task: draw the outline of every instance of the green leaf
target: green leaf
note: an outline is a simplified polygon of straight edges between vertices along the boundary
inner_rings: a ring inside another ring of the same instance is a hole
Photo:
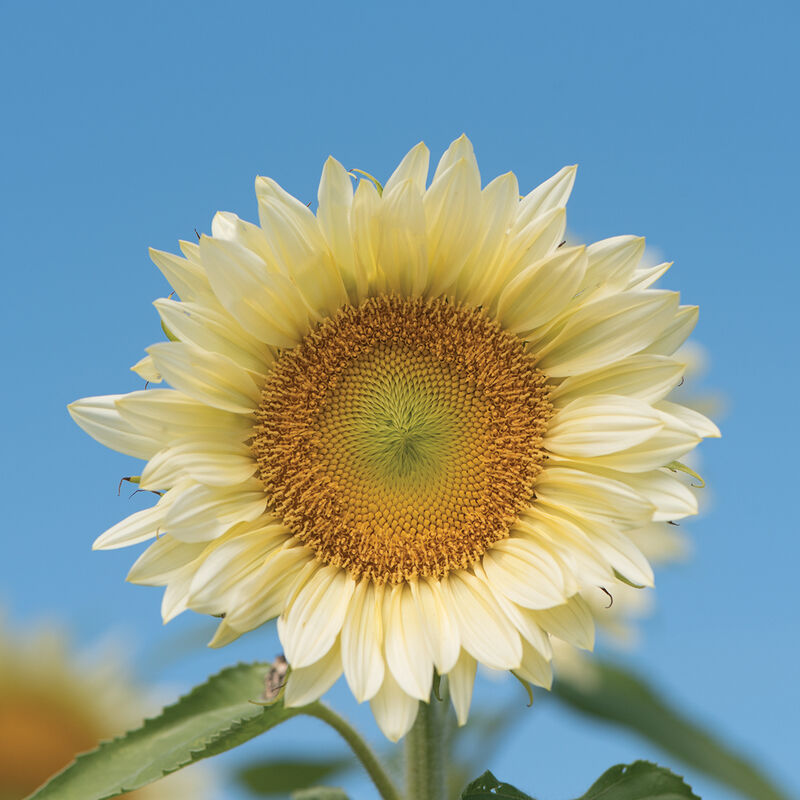
[[[241,769],[236,778],[253,794],[263,796],[284,796],[290,792],[309,788],[334,775],[345,771],[356,765],[352,758],[331,758],[311,761],[303,760],[283,759],[254,763]]]
[[[573,681],[563,675],[558,677],[553,688],[553,694],[562,701],[588,715],[624,726],[636,732],[677,759],[754,800],[788,800],[787,796],[757,768],[694,721],[669,705],[651,685],[631,671],[594,658],[583,666],[592,670],[591,679]]]
[[[667,769],[645,761],[637,761],[630,765],[617,765],[606,771],[579,800],[701,800],[681,778]]]
[[[534,800],[530,796],[520,791],[511,785],[498,781],[492,773],[488,770],[468,785],[461,794],[460,800],[498,800]]]
[[[141,787],[189,764],[232,748],[296,715],[300,710],[284,709],[282,701],[266,707],[250,702],[263,692],[265,675],[272,665],[265,663],[239,665],[225,669],[161,712],[159,716],[146,721],[143,726],[113,740],[101,744],[98,748],[83,755],[31,796],[30,800],[104,800]]]
[[[348,796],[341,788],[335,787],[313,787],[315,788],[305,789],[295,792],[291,796],[291,800],[349,800]]]

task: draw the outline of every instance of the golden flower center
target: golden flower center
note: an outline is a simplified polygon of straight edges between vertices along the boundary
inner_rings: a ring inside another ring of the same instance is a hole
[[[507,536],[510,525],[532,499],[534,481],[546,459],[541,440],[552,409],[546,380],[520,341],[476,309],[458,307],[449,302],[382,296],[368,299],[358,307],[348,306],[324,321],[298,345],[280,356],[262,394],[253,446],[261,478],[277,512],[292,532],[312,549],[321,562],[347,568],[356,579],[366,576],[378,582],[397,582],[416,576],[440,577],[455,568],[464,568],[479,558],[491,544]]]

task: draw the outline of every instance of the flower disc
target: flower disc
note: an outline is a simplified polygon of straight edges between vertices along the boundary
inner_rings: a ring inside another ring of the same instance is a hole
[[[380,583],[422,576],[439,578],[452,569],[467,567],[506,534],[519,512],[530,503],[535,479],[545,460],[541,442],[551,410],[546,380],[520,342],[477,310],[457,307],[448,302],[381,296],[341,310],[279,359],[263,390],[253,448],[264,484],[285,524],[327,564],[344,567],[356,578],[367,576]]]

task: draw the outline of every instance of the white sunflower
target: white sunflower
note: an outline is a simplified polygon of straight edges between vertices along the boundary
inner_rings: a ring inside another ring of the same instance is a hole
[[[76,423],[105,445],[147,460],[140,486],[165,492],[153,508],[135,513],[100,536],[95,548],[116,548],[155,539],[128,574],[131,582],[166,586],[162,613],[167,620],[187,608],[224,617],[211,645],[220,646],[278,616],[278,633],[292,669],[284,696],[288,705],[303,705],[322,695],[343,672],[357,701],[369,700],[381,729],[393,741],[405,735],[430,693],[435,671],[447,677],[459,722],[466,721],[477,662],[550,686],[551,635],[589,649],[593,642],[593,618],[581,592],[620,577],[638,585],[652,585],[651,567],[626,532],[697,511],[692,493],[664,467],[719,431],[705,417],[663,399],[681,379],[683,364],[670,357],[696,324],[697,308],[679,305],[678,293],[648,288],[669,266],[639,269],[644,239],[624,235],[586,246],[563,246],[565,208],[576,170],[568,166],[522,199],[512,172],[483,186],[471,144],[463,135],[448,148],[427,185],[429,150],[419,143],[401,162],[384,187],[366,178],[359,182],[332,157],[323,168],[316,214],[269,178],[256,179],[260,226],[220,212],[198,244],[181,242],[182,257],[154,251],[151,256],[181,298],[155,301],[171,340],[153,345],[135,370],[151,381],[163,379],[174,387],[84,399],[69,406]]]
[[[94,749],[99,743],[140,725],[147,714],[159,712],[159,703],[153,692],[136,685],[126,667],[122,649],[110,642],[82,653],[73,652],[60,629],[54,625],[42,626],[23,635],[7,630],[0,620],[0,799],[21,800],[70,763],[78,753]],[[180,797],[202,800],[211,796],[211,774],[206,768],[194,766],[124,796],[133,800],[173,800]]]

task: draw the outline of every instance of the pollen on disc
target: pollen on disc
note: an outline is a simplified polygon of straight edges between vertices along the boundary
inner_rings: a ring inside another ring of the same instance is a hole
[[[427,301],[383,295],[343,309],[320,324],[296,347],[281,354],[261,395],[253,447],[262,481],[284,523],[325,563],[343,567],[356,578],[369,577],[378,583],[404,581],[416,576],[440,578],[452,569],[467,567],[508,532],[510,526],[532,499],[534,482],[546,458],[541,441],[552,410],[546,378],[537,368],[521,342],[477,309],[456,306],[446,300]]]

